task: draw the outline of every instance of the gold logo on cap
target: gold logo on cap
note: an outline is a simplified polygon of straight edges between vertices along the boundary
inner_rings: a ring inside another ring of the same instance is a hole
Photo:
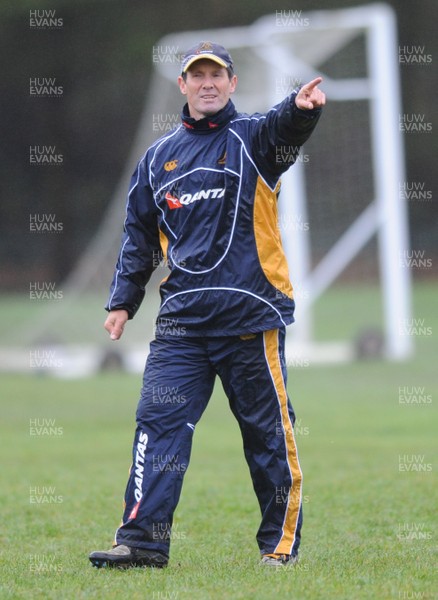
[[[200,47],[199,49],[201,52],[204,51],[210,51],[214,48],[213,47],[211,42],[203,42]]]

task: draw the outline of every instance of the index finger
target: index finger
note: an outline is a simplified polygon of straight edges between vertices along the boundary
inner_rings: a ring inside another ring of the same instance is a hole
[[[303,85],[302,89],[304,88],[308,91],[312,91],[318,84],[322,82],[322,77],[317,77],[315,79],[304,85]]]

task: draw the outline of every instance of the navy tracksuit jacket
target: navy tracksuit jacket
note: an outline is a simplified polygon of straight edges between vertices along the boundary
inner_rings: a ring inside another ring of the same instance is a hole
[[[144,298],[145,287],[155,267],[165,258],[171,271],[160,287],[161,304],[156,326],[156,338],[152,343],[145,370],[142,392],[137,411],[137,426],[133,450],[133,462],[125,496],[123,523],[116,533],[116,543],[158,550],[168,556],[173,514],[179,499],[183,477],[189,462],[193,431],[212,393],[214,378],[219,375],[242,433],[245,454],[263,518],[257,536],[261,553],[297,554],[300,541],[302,477],[292,428],[295,418],[286,390],[286,368],[284,354],[284,327],[293,321],[294,301],[278,225],[277,202],[281,174],[295,161],[300,147],[312,133],[321,110],[301,111],[295,106],[295,92],[265,114],[238,114],[231,101],[215,115],[196,121],[188,115],[187,104],[182,112],[182,124],[150,147],[136,168],[129,191],[123,239],[106,310],[125,309],[132,319]]]

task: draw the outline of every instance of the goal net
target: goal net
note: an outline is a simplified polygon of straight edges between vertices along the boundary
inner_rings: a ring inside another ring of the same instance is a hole
[[[312,360],[348,360],[356,355],[358,335],[371,326],[381,333],[381,353],[391,360],[407,359],[412,353],[412,337],[403,334],[403,325],[410,317],[410,271],[400,267],[400,255],[408,249],[407,208],[399,194],[399,186],[404,180],[403,138],[399,130],[400,104],[395,17],[387,5],[375,5],[331,11],[304,12],[283,10],[264,16],[249,26],[186,32],[169,35],[156,42],[152,54],[154,71],[144,109],[126,168],[99,230],[65,283],[63,303],[48,308],[30,334],[37,345],[55,331],[54,339],[59,343],[77,343],[82,349],[83,363],[98,364],[99,358],[92,360],[83,351],[84,345],[109,349],[102,340],[103,307],[118,252],[129,180],[137,161],[153,141],[176,126],[184,99],[176,85],[182,54],[200,40],[212,40],[224,45],[232,54],[239,81],[233,100],[239,112],[262,112],[279,102],[298,85],[321,75],[328,102],[316,131],[303,148],[299,159],[282,179],[279,226],[288,260],[297,303],[295,324],[288,329],[288,356]],[[149,284],[143,306],[124,334],[123,346],[130,368],[143,367],[146,342],[153,337],[154,321],[159,305],[158,283],[166,274],[166,265],[160,265]],[[381,303],[367,307],[367,292],[373,288],[380,293]],[[342,283],[337,294],[329,295],[335,282]],[[355,331],[347,331],[344,325],[350,321],[355,323]],[[319,327],[314,316],[319,312],[324,323]],[[363,292],[360,296],[348,292],[355,287]]]

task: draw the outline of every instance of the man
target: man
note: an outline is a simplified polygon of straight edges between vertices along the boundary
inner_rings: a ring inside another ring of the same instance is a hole
[[[263,517],[257,535],[263,565],[290,565],[297,561],[302,519],[301,496],[302,477],[293,432],[295,416],[286,391],[286,368],[284,352],[285,326],[293,321],[294,301],[278,228],[277,205],[281,174],[292,164],[317,123],[326,96],[318,88],[321,77],[309,82],[264,115],[237,114],[230,97],[238,85],[231,56],[221,45],[204,41],[186,53],[177,85],[188,100],[182,111],[182,125],[153,144],[140,161],[133,176],[128,197],[124,236],[107,307],[109,314],[104,326],[114,341],[121,337],[127,319],[132,319],[141,304],[150,275],[164,256],[171,271],[160,287],[161,302],[155,338],[150,347],[138,409],[131,470],[125,494],[125,510],[112,550],[92,553],[89,558],[95,567],[167,566],[172,522],[190,455],[193,432],[211,396],[215,378],[218,374],[241,430],[245,455]],[[291,150],[287,160],[276,161],[278,148]],[[176,390],[175,398],[165,400],[159,390]]]

